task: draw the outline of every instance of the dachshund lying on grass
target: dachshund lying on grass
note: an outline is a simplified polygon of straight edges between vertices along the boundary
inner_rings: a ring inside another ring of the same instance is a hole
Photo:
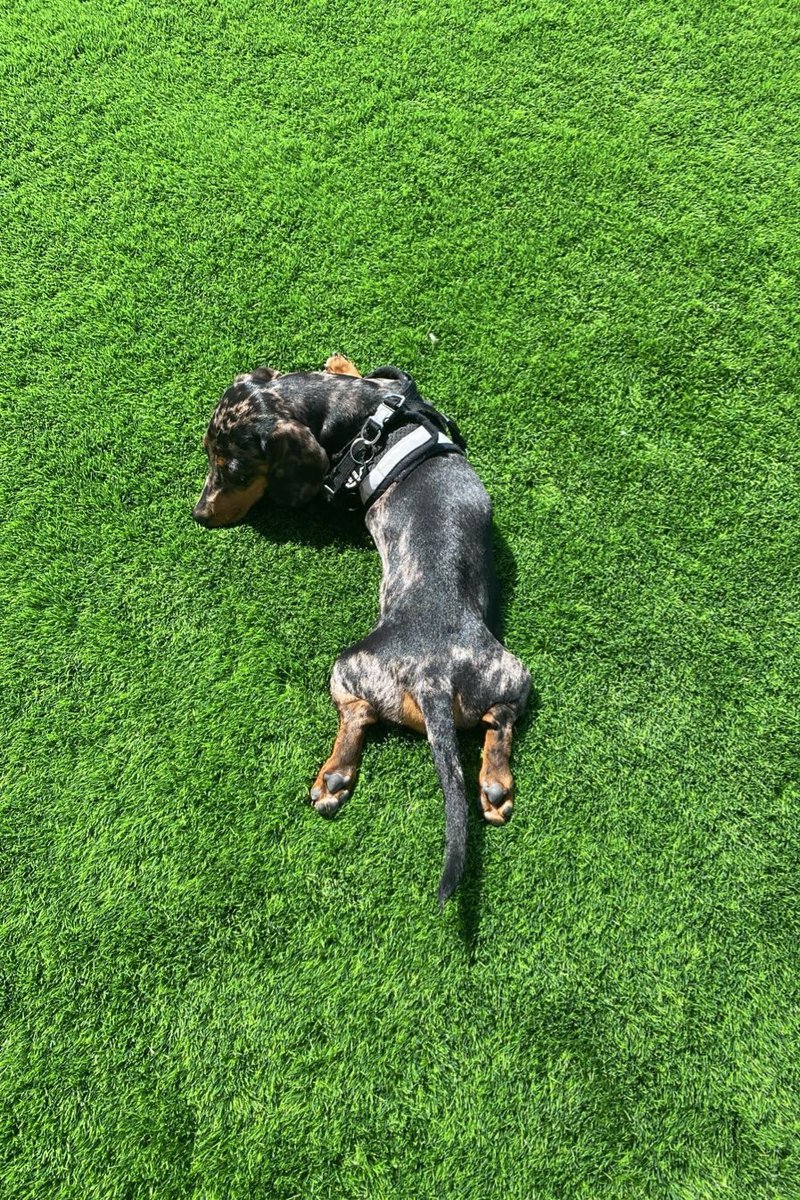
[[[192,515],[210,529],[233,525],[264,495],[281,504],[301,505],[316,497],[332,477],[331,464],[352,448],[350,487],[367,499],[366,525],[381,555],[380,619],[371,633],[339,656],[330,679],[331,694],[339,714],[339,730],[332,749],[309,793],[317,812],[331,817],[350,796],[355,786],[367,727],[381,720],[407,726],[427,736],[445,799],[445,855],[438,896],[442,906],[460,881],[466,854],[467,801],[455,730],[483,724],[486,729],[480,777],[480,798],[484,818],[494,825],[504,825],[513,808],[513,782],[509,764],[513,725],[525,707],[530,687],[529,671],[498,641],[497,593],[492,554],[490,498],[460,449],[464,446],[455,427],[423,402],[409,377],[390,367],[363,378],[350,361],[337,354],[327,361],[324,371],[282,374],[266,367],[238,377],[222,395],[203,440],[210,464],[205,485]],[[395,442],[416,446],[397,477],[380,478],[382,464],[401,455],[404,448],[375,451],[383,435],[374,431],[384,418]]]

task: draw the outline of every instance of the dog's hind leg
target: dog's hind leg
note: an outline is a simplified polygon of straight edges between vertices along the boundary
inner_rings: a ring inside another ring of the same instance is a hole
[[[484,819],[495,825],[504,825],[512,813],[514,787],[510,764],[510,758],[514,724],[525,709],[531,686],[530,674],[521,662],[504,649],[491,680],[494,702],[486,710],[481,719],[487,727],[484,743],[480,779],[480,798]]]
[[[351,360],[340,354],[337,353],[330,356],[327,360],[324,366],[324,371],[333,374],[347,375],[360,378],[361,374]]]
[[[530,693],[531,679],[527,668],[512,654],[500,645],[488,631],[474,639],[472,646],[472,661],[457,681],[457,697],[462,708],[476,725],[480,721],[486,727],[480,776],[480,799],[483,816],[490,824],[503,825],[513,810],[513,779],[510,767],[510,759],[514,724],[523,713]]]
[[[486,713],[482,719],[487,726],[484,743],[480,776],[481,804],[484,818],[489,822],[496,825],[504,824],[511,814],[513,807],[513,778],[510,768],[510,758],[513,726],[515,714],[505,706],[495,706]]]
[[[356,782],[367,728],[378,720],[377,714],[367,700],[344,693],[336,693],[334,699],[339,715],[339,728],[330,756],[320,770],[310,792],[310,799],[316,811],[325,816],[332,816],[350,796]]]
[[[485,820],[495,825],[505,824],[513,809],[513,778],[510,767],[513,725],[519,713],[517,709],[506,704],[498,704],[489,709],[481,719],[487,727],[483,749],[480,777],[480,800]]]

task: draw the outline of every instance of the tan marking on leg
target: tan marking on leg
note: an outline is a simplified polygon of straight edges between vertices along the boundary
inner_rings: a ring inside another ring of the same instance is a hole
[[[367,727],[377,721],[377,715],[368,702],[358,697],[337,698],[335,702],[339,713],[339,729],[330,755],[320,770],[310,792],[311,802],[320,814],[330,816],[349,798],[356,783]]]
[[[333,374],[347,375],[355,377],[361,377],[361,374],[351,360],[340,354],[336,353],[328,358],[324,367],[325,372]]]
[[[507,821],[513,809],[513,778],[509,764],[512,741],[512,724],[506,720],[499,724],[492,709],[481,719],[490,726],[486,732],[483,749],[480,777],[481,803],[484,818],[492,824],[501,825]]]
[[[401,706],[401,724],[417,732],[426,734],[426,726],[424,717],[417,702],[409,692],[403,692]],[[468,728],[476,723],[469,720],[465,714],[459,696],[453,698],[453,716],[456,727],[460,729]]]
[[[402,696],[401,707],[401,724],[419,733],[425,733],[426,729],[425,720],[417,702],[408,692],[404,692]]]

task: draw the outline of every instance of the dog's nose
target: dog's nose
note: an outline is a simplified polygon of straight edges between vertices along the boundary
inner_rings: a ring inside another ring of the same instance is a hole
[[[210,524],[210,517],[206,512],[195,507],[192,511],[192,515],[195,521],[202,526],[207,528]]]

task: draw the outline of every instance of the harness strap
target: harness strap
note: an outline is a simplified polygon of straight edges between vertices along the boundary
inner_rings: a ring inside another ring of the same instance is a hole
[[[397,380],[403,387],[403,391],[385,393],[374,413],[366,419],[356,437],[340,451],[324,481],[324,491],[328,502],[343,494],[353,507],[357,507],[357,496],[365,507],[369,507],[391,484],[405,477],[426,458],[445,453],[465,454],[466,446],[456,423],[423,400],[411,378],[392,366],[375,371],[372,376]],[[398,433],[405,425],[414,427],[398,439],[390,440],[393,433]]]
[[[391,417],[397,414],[404,406],[405,398],[398,393],[389,393],[384,396],[375,413],[367,418],[359,434],[343,450],[323,482],[326,499],[331,500],[346,486],[351,477],[360,477],[375,457],[376,448],[382,440],[384,429]],[[357,486],[357,478],[352,486]]]
[[[359,485],[359,496],[366,508],[381,496],[390,484],[404,478],[424,460],[438,454],[453,452],[463,454],[463,450],[453,443],[452,439],[438,429],[430,429],[427,422],[419,425],[383,453]]]

